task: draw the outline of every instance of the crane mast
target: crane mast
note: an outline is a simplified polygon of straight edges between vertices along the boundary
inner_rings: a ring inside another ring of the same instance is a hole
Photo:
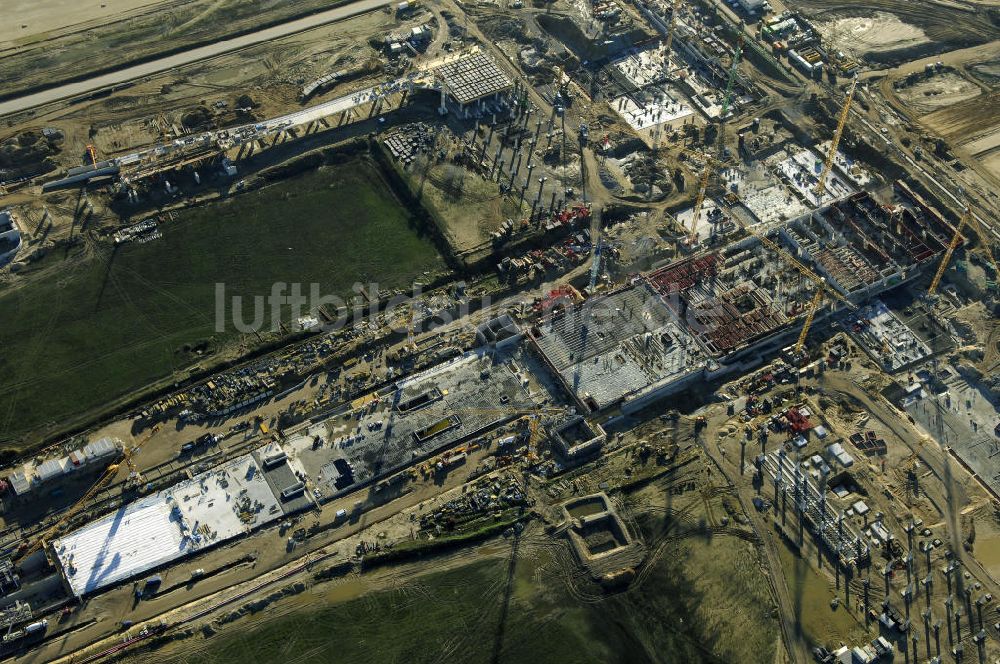
[[[858,83],[858,77],[855,77],[846,95],[844,106],[840,115],[836,129],[833,136],[828,154],[825,161],[824,166],[814,190],[817,197],[822,196],[826,189],[826,181],[830,172],[848,116],[850,108]]]
[[[88,502],[111,482],[116,476],[122,464],[129,467],[134,476],[141,482],[143,477],[132,458],[140,449],[159,429],[158,424],[137,444],[131,448],[125,447],[122,451],[122,455],[117,461],[110,464],[95,483],[78,501],[71,506],[51,525],[32,541],[25,541],[15,554],[14,560],[19,562],[36,551],[43,549],[51,538],[76,515],[86,507]]]
[[[720,122],[723,122],[731,104],[734,87],[738,72],[738,66],[742,57],[744,42],[744,34],[742,31],[738,38],[736,48],[727,79],[727,83],[720,115]]]
[[[590,273],[588,294],[593,295],[597,284],[597,280],[600,272],[601,256],[603,244],[602,230],[599,211],[596,208],[592,217],[591,231],[592,241],[594,245],[594,252],[592,258]]]
[[[692,217],[690,229],[690,240],[693,244],[697,237],[697,227],[706,195],[709,179],[712,169],[711,159],[708,158],[701,176],[697,197],[692,213]]]
[[[853,311],[857,309],[856,305],[829,285],[824,278],[818,275],[777,243],[764,234],[754,230],[743,222],[735,213],[732,218],[742,229],[759,240],[764,245],[776,253],[803,276],[812,281],[823,292],[846,306]]]
[[[967,206],[966,211],[963,215],[947,248],[941,260],[938,268],[927,291],[927,296],[934,295],[939,284],[955,250],[959,244],[962,237],[961,232],[968,223],[972,215],[971,207]],[[981,240],[985,241],[985,238],[981,236]]]
[[[739,36],[727,79],[727,83],[719,117],[719,129],[717,139],[717,144],[718,158],[721,162],[724,157],[725,145],[725,130],[726,116],[732,103],[732,99],[735,83],[738,73],[738,66],[742,56],[744,43],[744,33],[741,31]]]
[[[816,292],[810,304],[806,319],[803,326],[794,348],[794,354],[797,356],[802,351],[810,328],[813,322],[816,313],[821,303],[823,294],[823,289],[817,288]]]
[[[665,48],[668,59],[670,54],[677,21],[677,16],[679,8],[680,0],[673,0],[671,8],[671,17],[667,34]]]

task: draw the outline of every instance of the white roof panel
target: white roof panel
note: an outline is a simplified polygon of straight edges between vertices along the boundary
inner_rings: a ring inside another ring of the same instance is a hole
[[[72,591],[79,596],[113,585],[202,549],[243,534],[262,524],[283,516],[279,500],[270,489],[259,466],[249,453],[171,487],[140,499],[53,542],[53,547]]]
[[[36,467],[35,474],[40,481],[46,481],[65,472],[66,468],[66,461],[63,457],[59,459],[50,459],[43,462]]]
[[[157,493],[130,504],[62,539],[55,542],[55,549],[74,593],[78,596],[121,581],[155,567],[187,553],[178,523],[170,519],[170,508],[162,494]]]

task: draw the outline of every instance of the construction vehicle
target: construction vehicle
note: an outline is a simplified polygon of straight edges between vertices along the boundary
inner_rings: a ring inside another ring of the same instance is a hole
[[[144,439],[131,448],[123,448],[122,457],[113,463],[109,464],[97,481],[78,501],[68,508],[56,522],[47,528],[32,542],[23,542],[14,556],[14,561],[18,562],[39,550],[43,550],[48,542],[76,515],[86,507],[87,503],[116,477],[122,464],[130,468],[133,477],[142,477],[131,459],[158,429],[160,425],[156,425]]]
[[[996,274],[1000,276],[1000,269],[988,243],[988,237],[985,233],[978,219],[973,213],[971,207],[967,205],[966,209],[944,254],[927,292],[927,296],[932,296],[936,291],[955,250],[962,240],[962,231],[970,222],[975,227],[975,231],[979,237],[983,252],[992,265]]]
[[[858,77],[855,77],[847,93],[842,111],[835,131],[832,139],[829,151],[822,170],[814,190],[814,192],[818,198],[822,196],[826,189],[826,181],[832,168],[833,163],[846,123],[851,105],[858,83]]]
[[[560,106],[561,105],[565,106],[568,100],[569,94],[569,86],[570,80],[568,76],[566,76],[562,64],[558,64],[555,68],[554,73],[554,87],[559,97]]]

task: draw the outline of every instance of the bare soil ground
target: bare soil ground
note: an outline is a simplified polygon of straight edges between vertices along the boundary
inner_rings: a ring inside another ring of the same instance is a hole
[[[518,208],[517,201],[501,195],[495,182],[490,182],[461,166],[445,163],[430,165],[420,173],[413,173],[411,177],[421,183],[424,203],[438,214],[444,223],[449,242],[458,252],[469,251],[490,242],[490,233],[495,232],[508,217],[518,224],[530,208]]]
[[[859,58],[872,53],[880,53],[927,44],[929,40],[926,34],[921,28],[905,22],[894,14],[883,12],[876,12],[870,16],[858,16],[834,18],[817,22],[817,27],[827,40],[838,49],[855,58]]]
[[[124,18],[138,9],[150,9],[159,5],[159,9],[166,9],[171,5],[186,4],[182,2],[170,2],[162,0],[105,0],[101,2],[78,2],[74,0],[9,0],[5,4],[5,13],[10,19],[0,24],[0,43],[11,42],[21,44],[50,37],[54,31],[99,22],[110,22]]]
[[[971,4],[902,0],[879,0],[875,2],[845,2],[841,0],[799,0],[794,6],[816,23],[824,38],[833,42],[837,48],[873,64],[899,64],[917,57],[980,44],[996,39],[1000,32],[988,8]]]
[[[887,71],[888,76],[882,80],[881,91],[889,103],[906,114],[932,136],[944,139],[951,147],[957,157],[970,167],[955,175],[977,191],[994,191],[1000,176],[1000,112],[996,108],[1000,70],[998,63],[999,43],[993,40],[984,44],[910,62]],[[927,66],[940,62],[946,70],[897,90],[891,84],[915,73],[923,74]]]
[[[219,40],[228,35],[254,30],[264,24],[277,22],[333,5],[329,0],[302,0],[292,3],[281,0],[262,0],[250,3],[233,0],[184,0],[172,2],[154,2],[150,0],[111,0],[76,3],[65,0],[45,0],[38,2],[15,0],[13,14],[9,10],[9,2],[4,4],[5,20],[0,28],[0,75],[5,81],[4,95],[123,65],[127,61],[149,58],[167,51]]]
[[[929,113],[940,108],[950,106],[973,99],[981,93],[980,88],[957,73],[953,72],[945,72],[927,79],[922,80],[900,91],[899,96],[913,110],[920,113]]]
[[[921,118],[921,123],[942,137],[953,146],[966,153],[972,158],[978,159],[994,177],[1000,177],[1000,116],[1000,91],[995,91],[965,102],[935,111]]]
[[[963,145],[992,133],[993,128],[1000,124],[1000,107],[997,103],[998,93],[992,93],[956,106],[940,109],[923,117],[921,121],[932,130],[953,144]]]
[[[99,158],[119,155],[173,136],[173,130],[188,131],[183,124],[184,115],[200,106],[209,109],[211,121],[219,127],[247,122],[252,117],[271,117],[300,107],[298,96],[302,84],[335,70],[363,65],[374,52],[366,41],[370,35],[415,24],[427,16],[421,13],[404,23],[379,11],[313,30],[196,65],[158,75],[102,99],[53,108],[9,127],[0,127],[0,142],[28,131],[39,132],[44,126],[58,129],[64,136],[60,152],[52,157],[61,169],[83,164],[87,144],[96,146]],[[28,208],[19,207],[19,215],[27,221],[30,246],[62,240],[71,232],[76,194],[52,193],[44,198],[52,228],[40,223],[43,212],[35,189],[0,198],[0,206],[31,204]],[[369,76],[338,86],[315,97],[312,104],[369,84]],[[105,207],[102,196],[91,199],[95,209],[92,225],[115,224],[115,216]],[[257,105],[250,116],[236,114],[236,99],[245,94]]]
[[[974,77],[992,87],[996,86],[1000,81],[1000,60],[989,60],[980,63],[969,65],[967,69]]]

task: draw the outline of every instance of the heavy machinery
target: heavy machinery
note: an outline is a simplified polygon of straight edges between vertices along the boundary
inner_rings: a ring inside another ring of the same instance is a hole
[[[817,197],[821,197],[826,189],[826,181],[829,175],[846,123],[851,105],[858,83],[857,75],[853,80],[848,90],[838,123],[832,139],[829,151],[822,170],[814,190]]]
[[[514,405],[509,408],[500,409],[486,408],[462,408],[455,411],[457,413],[483,414],[505,416],[509,418],[508,423],[520,420],[527,424],[528,436],[526,448],[522,456],[530,462],[537,460],[539,451],[539,432],[541,417],[546,414],[553,415],[562,415],[568,412],[566,408],[534,406],[521,407]],[[476,443],[472,442],[444,451],[441,456],[431,460],[427,465],[423,466],[420,472],[425,473],[435,468],[442,470],[449,466],[449,460],[453,460],[478,447]],[[511,453],[508,457],[513,461],[515,457]]]
[[[39,550],[44,548],[47,542],[66,524],[77,514],[86,507],[87,503],[116,477],[122,464],[130,468],[132,478],[139,477],[141,482],[142,476],[131,459],[158,429],[157,424],[143,440],[131,448],[125,447],[120,458],[116,461],[108,465],[95,484],[75,503],[71,506],[59,517],[57,521],[43,531],[34,541],[22,543],[14,557],[14,562],[18,562]]]
[[[982,249],[998,275],[1000,275],[1000,268],[997,263],[988,244],[988,237],[984,232],[979,221],[972,212],[971,205],[967,207],[944,254],[927,292],[928,297],[933,295],[936,291],[955,250],[962,240],[962,231],[969,223],[973,224],[982,244]]]

